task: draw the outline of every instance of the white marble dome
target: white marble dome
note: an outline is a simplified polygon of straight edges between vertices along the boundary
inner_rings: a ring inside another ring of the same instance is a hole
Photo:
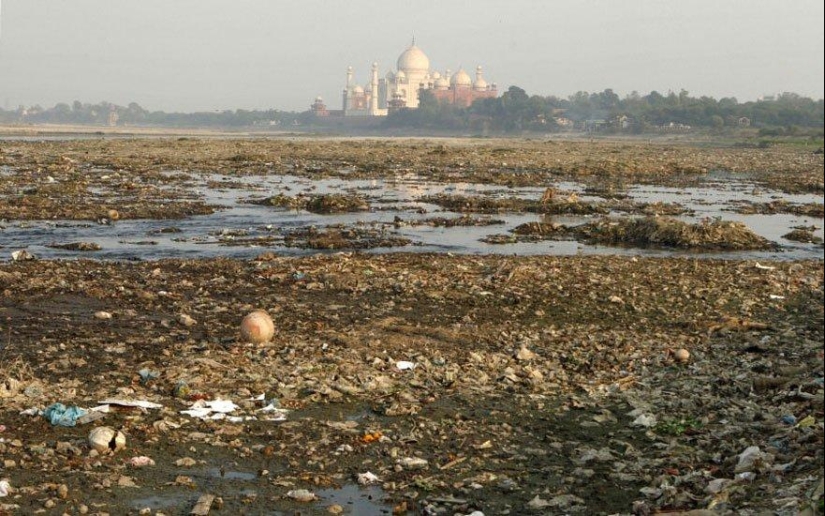
[[[397,69],[408,73],[411,72],[427,72],[429,69],[429,60],[422,50],[414,45],[410,45],[399,57],[397,61]]]

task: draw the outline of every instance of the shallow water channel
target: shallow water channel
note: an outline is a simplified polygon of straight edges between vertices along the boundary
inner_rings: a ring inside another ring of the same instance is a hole
[[[622,192],[630,201],[676,203],[689,209],[692,213],[677,218],[690,222],[713,218],[743,222],[754,232],[781,246],[778,250],[762,251],[700,253],[681,250],[599,246],[575,241],[546,241],[531,243],[489,244],[479,240],[487,236],[506,234],[520,224],[538,221],[575,225],[592,221],[591,216],[549,216],[530,213],[472,214],[476,218],[499,220],[499,224],[464,227],[436,227],[413,223],[431,217],[455,218],[461,215],[418,200],[423,196],[439,194],[504,198],[539,199],[544,188],[519,188],[467,183],[447,184],[424,181],[414,176],[390,180],[309,179],[285,175],[245,176],[193,176],[183,184],[174,187],[181,198],[198,199],[222,207],[216,213],[179,220],[124,220],[108,225],[85,221],[12,221],[0,223],[0,244],[7,260],[13,250],[26,249],[39,258],[65,258],[82,257],[125,260],[170,258],[253,257],[267,250],[286,255],[307,255],[322,251],[285,245],[284,237],[295,231],[325,227],[360,228],[382,236],[408,238],[411,245],[375,248],[367,252],[434,252],[464,254],[552,255],[599,254],[746,258],[767,260],[782,259],[823,258],[823,246],[819,244],[792,242],[781,237],[795,227],[814,228],[813,235],[823,238],[823,219],[788,214],[750,215],[735,213],[732,208],[739,202],[765,203],[779,199],[792,204],[822,203],[822,197],[813,194],[791,195],[764,190],[751,183],[717,176],[697,187],[683,188],[631,184]],[[248,201],[282,194],[287,196],[325,194],[330,193],[359,194],[370,203],[370,211],[336,214],[320,214],[252,204]],[[583,185],[572,183],[557,183],[556,188],[565,195],[575,192],[584,203],[602,199],[587,195]],[[98,251],[73,251],[47,247],[70,242],[94,242],[103,248]],[[394,224],[397,216],[406,224]]]

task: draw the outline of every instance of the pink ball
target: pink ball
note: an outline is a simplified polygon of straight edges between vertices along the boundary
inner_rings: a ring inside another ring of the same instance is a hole
[[[269,342],[274,337],[274,323],[268,314],[263,310],[255,310],[247,315],[242,321],[240,329],[241,337],[243,341],[258,344]]]

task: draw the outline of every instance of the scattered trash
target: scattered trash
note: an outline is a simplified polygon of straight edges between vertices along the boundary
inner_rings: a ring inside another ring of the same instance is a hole
[[[0,479],[0,497],[5,497],[7,496],[13,491],[10,483],[8,479]]]
[[[686,363],[690,358],[690,354],[688,350],[683,348],[680,348],[674,352],[674,357],[678,362],[682,363]]]
[[[215,496],[210,494],[204,494],[199,497],[195,505],[192,509],[189,514],[195,516],[207,516],[211,509],[212,505],[215,500]]]
[[[780,419],[784,424],[794,426],[797,422],[797,418],[793,415],[783,415]]]
[[[110,399],[105,399],[98,402],[102,405],[93,410],[107,411],[106,406],[110,406],[128,408],[155,409],[159,409],[163,408],[163,405],[158,403],[152,402],[145,400],[133,400],[112,398]]]
[[[11,253],[12,259],[14,261],[31,261],[36,260],[36,257],[27,250],[19,250]]]
[[[112,313],[105,311],[96,311],[94,315],[95,318],[101,320],[107,320],[112,319],[113,316]]]
[[[533,360],[537,357],[536,353],[535,353],[523,345],[516,354],[516,358],[521,361],[528,361]]]
[[[138,456],[130,458],[129,462],[130,466],[138,468],[143,467],[151,466],[155,466],[155,462],[152,458],[145,456]]]
[[[404,371],[411,370],[415,369],[416,365],[414,362],[404,361],[398,361],[396,364],[396,368],[401,371]]]
[[[211,419],[216,420],[225,418],[231,413],[240,408],[231,401],[227,400],[215,399],[217,400],[199,400],[192,404],[190,409],[180,411],[180,413],[201,419]]]
[[[245,342],[249,342],[257,344],[262,344],[271,341],[274,335],[274,323],[268,314],[263,310],[255,310],[246,316],[242,321],[240,330],[241,334],[241,339]]]
[[[160,371],[151,370],[147,368],[144,368],[138,371],[142,384],[146,385],[149,381],[154,380],[160,377]]]
[[[740,455],[734,471],[738,474],[741,473],[755,473],[767,469],[773,461],[774,456],[770,454],[761,451],[758,446],[750,446],[743,451]]]
[[[361,486],[376,484],[380,483],[380,480],[378,476],[368,471],[366,473],[358,474],[357,479],[358,484],[363,485]]]
[[[74,406],[67,407],[61,403],[54,403],[45,409],[43,413],[44,417],[49,420],[52,425],[70,427],[76,426],[78,419],[87,414],[87,410]]]
[[[197,321],[193,318],[187,314],[181,314],[178,318],[179,323],[186,327],[191,327],[196,325]]]
[[[296,501],[301,502],[311,502],[317,500],[318,498],[315,494],[308,490],[305,489],[289,490],[286,496]]]
[[[647,428],[655,427],[658,421],[655,415],[649,414],[639,414],[636,418],[631,424],[631,426],[639,426]]]
[[[114,453],[123,449],[126,447],[126,436],[121,432],[112,428],[103,426],[92,429],[89,434],[88,441],[91,447],[99,453]]]
[[[796,426],[798,428],[805,428],[813,426],[816,422],[816,418],[812,415],[808,415],[797,423]]]
[[[421,458],[415,457],[406,457],[399,460],[398,463],[400,466],[406,470],[412,470],[427,469],[429,464],[427,460]]]

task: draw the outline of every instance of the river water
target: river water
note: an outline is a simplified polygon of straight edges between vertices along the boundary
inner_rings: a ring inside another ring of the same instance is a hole
[[[585,216],[548,216],[533,214],[508,213],[488,216],[504,224],[452,228],[394,224],[396,217],[408,222],[435,217],[453,218],[460,215],[420,201],[421,196],[440,194],[538,199],[544,191],[539,188],[516,188],[469,183],[449,184],[429,182],[413,176],[388,180],[309,179],[286,175],[244,176],[205,175],[192,177],[177,191],[184,197],[202,199],[223,208],[213,214],[177,220],[122,220],[108,226],[86,221],[0,221],[0,251],[8,260],[12,251],[26,249],[39,258],[65,258],[88,257],[99,259],[130,260],[170,258],[253,257],[267,250],[284,255],[315,254],[318,250],[284,246],[283,237],[293,231],[313,227],[320,229],[330,226],[358,227],[385,235],[410,239],[412,243],[406,246],[373,249],[367,252],[431,252],[465,254],[550,255],[604,254],[652,256],[680,256],[772,260],[812,258],[823,259],[823,245],[793,242],[781,237],[795,227],[814,227],[814,236],[823,237],[823,219],[793,215],[744,215],[731,211],[736,202],[764,203],[779,199],[795,204],[822,203],[822,197],[813,194],[793,195],[767,191],[748,182],[718,176],[697,187],[681,188],[630,184],[624,192],[632,201],[677,203],[693,211],[677,218],[690,222],[713,218],[743,222],[754,232],[781,246],[777,251],[701,252],[666,249],[650,249],[600,246],[573,241],[546,241],[534,243],[490,244],[479,241],[484,237],[503,234],[526,222],[549,221],[570,225],[586,223],[593,218]],[[280,194],[292,196],[300,194],[357,193],[369,200],[371,211],[327,215],[249,204],[251,200]],[[46,246],[70,242],[95,242],[103,248],[94,252],[70,251]],[[582,184],[560,183],[555,187],[566,194],[576,192],[583,202],[600,200],[586,195]]]

